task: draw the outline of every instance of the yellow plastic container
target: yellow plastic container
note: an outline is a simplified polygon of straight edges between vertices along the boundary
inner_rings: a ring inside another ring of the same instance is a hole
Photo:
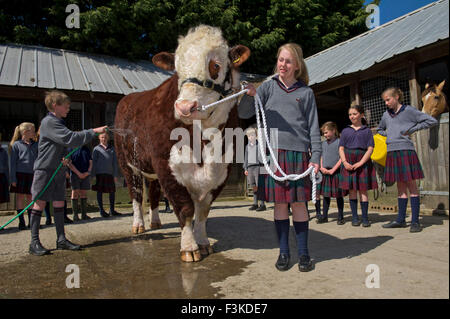
[[[385,165],[387,153],[386,137],[383,136],[379,134],[376,134],[373,136],[374,140],[374,148],[373,152],[371,156],[371,159],[384,167]]]

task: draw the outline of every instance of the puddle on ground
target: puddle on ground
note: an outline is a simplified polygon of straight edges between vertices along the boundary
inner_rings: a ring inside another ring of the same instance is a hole
[[[180,237],[178,233],[173,235],[161,234],[143,234],[138,236],[115,239],[100,240],[86,246],[80,251],[52,251],[52,255],[40,256],[27,256],[18,261],[0,267],[0,298],[167,298],[219,298],[224,296],[219,293],[219,289],[211,286],[212,283],[223,281],[228,277],[237,275],[243,271],[251,262],[226,258],[219,252],[215,253],[196,263],[184,263],[179,260]],[[77,265],[79,269],[79,278],[80,288],[66,288],[66,282],[73,285],[75,272],[70,268],[66,273],[66,267],[71,264]]]

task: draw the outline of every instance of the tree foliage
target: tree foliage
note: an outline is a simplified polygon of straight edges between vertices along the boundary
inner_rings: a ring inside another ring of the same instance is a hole
[[[368,14],[364,9],[364,0],[255,0],[251,1],[235,0],[111,0],[63,0],[5,1],[1,0],[0,11],[0,42],[8,42],[37,45],[103,54],[131,59],[149,59],[159,51],[175,51],[178,36],[186,33],[189,28],[202,23],[220,27],[230,45],[243,44],[251,49],[252,57],[243,67],[243,71],[253,73],[268,74],[272,71],[277,50],[280,45],[287,42],[296,42],[302,46],[306,57],[366,31],[365,20]],[[80,10],[80,28],[67,28],[65,22],[70,13],[66,13],[66,5],[76,3]]]

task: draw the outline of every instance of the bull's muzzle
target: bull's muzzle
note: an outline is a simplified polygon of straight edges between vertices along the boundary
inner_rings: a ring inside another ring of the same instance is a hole
[[[175,101],[175,109],[178,115],[184,117],[188,117],[192,114],[198,111],[198,102],[196,101],[185,100]]]

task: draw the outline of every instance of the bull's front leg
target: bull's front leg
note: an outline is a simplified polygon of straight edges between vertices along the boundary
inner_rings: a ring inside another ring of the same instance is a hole
[[[210,208],[211,204],[212,198],[211,194],[208,194],[205,199],[201,202],[195,202],[195,213],[194,236],[195,240],[198,245],[202,257],[205,257],[213,253],[213,249],[209,241],[206,230],[206,223]]]
[[[145,226],[144,222],[142,206],[140,202],[139,202],[135,199],[134,198],[132,202],[133,208],[133,223],[132,230],[133,234],[145,233]]]
[[[185,218],[185,224],[182,230],[181,237],[181,260],[185,262],[195,262],[201,260],[201,255],[198,246],[194,237],[192,225],[193,217],[191,216]]]

